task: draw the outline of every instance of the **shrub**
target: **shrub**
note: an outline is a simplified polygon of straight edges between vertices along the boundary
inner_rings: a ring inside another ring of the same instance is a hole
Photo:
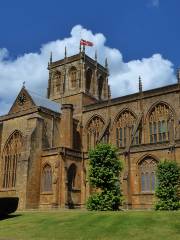
[[[100,193],[96,193],[89,197],[87,204],[87,206],[88,210],[92,210],[107,211],[113,211],[118,210],[121,202],[121,195],[115,191],[116,192],[110,191],[103,191]]]
[[[103,211],[110,210],[118,210],[122,200],[122,194],[120,189],[119,178],[121,169],[122,171],[122,166],[121,162],[118,158],[117,153],[117,149],[112,146],[108,144],[99,144],[94,150],[90,150],[89,155],[90,162],[89,175],[89,179],[90,183],[98,192],[90,196],[87,202],[87,208],[90,210],[99,210]]]
[[[156,202],[155,209],[158,210],[177,210],[180,206],[178,194],[178,189],[180,181],[180,169],[176,162],[172,161],[169,161],[165,160],[165,161],[158,164],[157,169],[157,174],[158,184],[156,189],[155,194],[158,199],[157,204]]]

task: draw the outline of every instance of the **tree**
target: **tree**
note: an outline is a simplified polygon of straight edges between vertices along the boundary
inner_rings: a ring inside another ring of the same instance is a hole
[[[180,206],[179,200],[178,191],[180,180],[180,168],[177,164],[177,163],[173,161],[169,161],[165,160],[165,161],[159,163],[157,167],[157,181],[158,179],[157,187],[155,193],[155,194],[158,199],[157,204],[156,202],[155,209],[158,210],[177,210]]]
[[[122,169],[122,164],[118,157],[116,148],[108,144],[98,144],[94,150],[90,150],[88,155],[90,160],[89,165],[89,177],[90,185],[95,188],[95,193],[90,196],[87,203],[87,208],[90,210],[99,210],[103,211],[108,210],[118,210],[120,205],[122,201],[122,194],[120,188],[119,178],[120,176],[120,172]]]

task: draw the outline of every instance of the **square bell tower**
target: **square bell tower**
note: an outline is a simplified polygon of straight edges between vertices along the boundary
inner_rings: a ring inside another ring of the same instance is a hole
[[[80,51],[78,54],[68,57],[67,58],[66,49],[65,50],[65,58],[54,62],[53,63],[51,55],[50,62],[48,63],[49,77],[47,93],[47,97],[50,99],[63,104],[74,104],[75,113],[78,113],[82,111],[82,107],[89,104],[94,103],[101,101],[107,100],[110,96],[110,92],[108,83],[108,79],[109,71],[108,73],[107,59],[105,62],[105,66],[103,66],[97,62],[97,54],[95,54],[95,60],[86,55],[84,51]]]

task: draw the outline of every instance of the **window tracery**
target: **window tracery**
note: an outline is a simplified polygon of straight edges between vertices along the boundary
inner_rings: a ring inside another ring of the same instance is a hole
[[[87,130],[87,140],[88,150],[94,148],[96,145],[101,132],[103,130],[104,124],[103,120],[100,117],[96,116],[93,118],[92,118],[88,125]]]
[[[154,192],[155,188],[156,181],[156,177],[155,173],[157,166],[157,161],[150,157],[146,157],[139,165],[140,176],[141,188],[141,192]]]
[[[158,105],[154,107],[150,114],[149,119],[149,129],[150,143],[154,143],[168,141],[169,139],[169,130],[168,123],[169,119],[173,117],[171,109],[166,105],[164,104],[158,104]]]
[[[116,122],[116,143],[117,147],[125,147],[129,141],[132,136],[134,128],[136,123],[136,119],[134,115],[128,110],[124,110],[126,111],[122,112]],[[133,144],[139,144],[140,138],[140,131],[138,130],[135,135],[133,142]]]
[[[15,188],[16,184],[16,180],[17,164],[21,156],[22,146],[22,136],[20,132],[19,131],[15,131],[11,136],[7,143],[6,144],[3,153],[3,178],[2,187],[5,189],[10,189]]]

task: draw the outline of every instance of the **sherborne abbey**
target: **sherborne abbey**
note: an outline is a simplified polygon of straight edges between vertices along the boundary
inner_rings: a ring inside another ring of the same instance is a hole
[[[8,114],[0,117],[0,196],[18,196],[20,200],[19,209],[46,208],[84,207],[88,197],[93,191],[88,182],[88,158],[87,153],[89,149],[94,148],[97,143],[110,143],[118,147],[120,157],[124,163],[124,168],[120,181],[124,197],[124,207],[138,209],[152,207],[154,199],[155,180],[155,172],[157,164],[161,159],[169,159],[173,161],[180,161],[180,70],[177,75],[177,84],[167,86],[143,92],[141,81],[139,79],[139,92],[118,98],[111,98],[110,89],[108,82],[108,66],[106,61],[104,67],[97,62],[97,56],[93,59],[87,56],[83,50],[75,55],[67,58],[66,53],[64,59],[54,62],[50,59],[48,66],[49,76],[46,99],[30,91],[23,86],[11,108]]]

